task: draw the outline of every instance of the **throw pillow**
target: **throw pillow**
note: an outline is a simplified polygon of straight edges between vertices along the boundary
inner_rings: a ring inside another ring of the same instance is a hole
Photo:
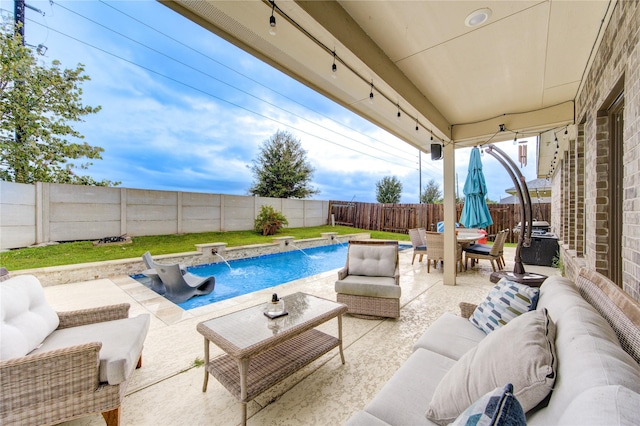
[[[536,406],[549,394],[555,381],[557,359],[555,355],[555,325],[548,316],[546,309],[521,314],[503,327],[490,334],[460,358],[445,375],[437,386],[427,412],[427,417],[433,422],[444,425],[452,421],[476,400],[486,393],[505,383],[512,383],[515,395],[526,412]]]
[[[515,282],[502,278],[492,290],[483,302],[477,307],[472,315],[469,319],[474,325],[488,334],[497,329],[503,326],[516,317],[524,313],[535,309],[539,296],[539,289]]]
[[[521,405],[513,394],[513,384],[508,384],[503,387],[498,387],[492,391],[484,395],[464,411],[452,424],[452,426],[526,426],[526,417]]]

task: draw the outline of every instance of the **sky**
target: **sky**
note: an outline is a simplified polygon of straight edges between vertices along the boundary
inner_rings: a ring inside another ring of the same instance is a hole
[[[312,199],[376,202],[376,183],[388,176],[396,176],[403,184],[401,203],[419,203],[420,169],[423,189],[432,178],[443,189],[442,160],[432,161],[430,155],[423,153],[419,162],[418,150],[176,13],[156,1],[55,1],[27,0],[26,4],[40,10],[26,9],[25,40],[29,46],[47,46],[46,54],[38,57],[42,65],[48,66],[57,58],[66,69],[82,64],[91,80],[82,84],[84,105],[103,107],[99,113],[84,117],[84,122],[75,124],[87,143],[104,148],[101,160],[95,160],[90,168],[79,172],[99,180],[119,181],[121,187],[146,189],[245,195],[255,180],[250,168],[259,155],[260,146],[278,130],[288,131],[299,140],[314,171],[310,185],[320,191]],[[482,155],[489,200],[497,201],[508,196],[506,189],[514,186],[506,171],[490,155]],[[471,149],[456,149],[456,173],[460,197],[463,193]],[[528,165],[520,171],[528,181],[536,178],[536,143],[533,137],[528,144]],[[516,160],[517,148],[511,140],[497,145]],[[3,17],[13,16],[13,0],[0,0]]]

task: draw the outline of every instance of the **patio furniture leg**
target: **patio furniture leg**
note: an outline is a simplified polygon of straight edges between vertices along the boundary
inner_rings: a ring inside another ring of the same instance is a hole
[[[202,392],[206,392],[208,384],[209,373],[207,368],[206,367],[206,366],[209,362],[209,342],[207,338],[205,336],[204,341],[204,358],[205,366],[204,373],[205,375],[203,385]]]
[[[247,358],[238,360],[238,364],[240,376],[240,386],[241,390],[240,395],[242,414],[242,422],[241,424],[246,426],[247,420],[247,376],[250,362],[250,358]]]
[[[103,418],[104,418],[107,425],[108,426],[116,426],[120,424],[120,419],[121,407],[118,407],[118,408],[108,411],[102,413]]]
[[[345,360],[343,350],[343,346],[342,339],[343,341],[342,332],[342,315],[338,315],[338,322],[339,342],[339,350],[341,358],[341,361],[343,365],[345,364]]]

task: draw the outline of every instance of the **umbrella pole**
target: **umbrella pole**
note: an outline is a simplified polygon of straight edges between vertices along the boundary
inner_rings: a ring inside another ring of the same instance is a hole
[[[501,272],[494,272],[491,276],[491,281],[495,283],[504,277],[514,281],[532,286],[539,286],[548,277],[544,275],[531,273],[526,273],[524,267],[521,257],[521,251],[522,247],[529,247],[531,240],[532,216],[531,200],[524,176],[521,174],[516,165],[508,156],[505,152],[501,150],[491,143],[485,149],[486,152],[494,157],[505,168],[512,180],[517,191],[520,203],[521,215],[521,228],[518,239],[514,261],[514,268],[513,273]]]

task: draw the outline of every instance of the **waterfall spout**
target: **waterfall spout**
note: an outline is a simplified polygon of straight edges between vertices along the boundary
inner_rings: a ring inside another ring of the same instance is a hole
[[[292,243],[289,244],[289,245],[294,248],[298,250],[304,254],[305,256],[310,257],[306,252],[299,247]]]
[[[213,253],[217,256],[230,268],[228,269],[232,269],[232,267],[231,266],[223,256],[216,252],[217,253]]]

